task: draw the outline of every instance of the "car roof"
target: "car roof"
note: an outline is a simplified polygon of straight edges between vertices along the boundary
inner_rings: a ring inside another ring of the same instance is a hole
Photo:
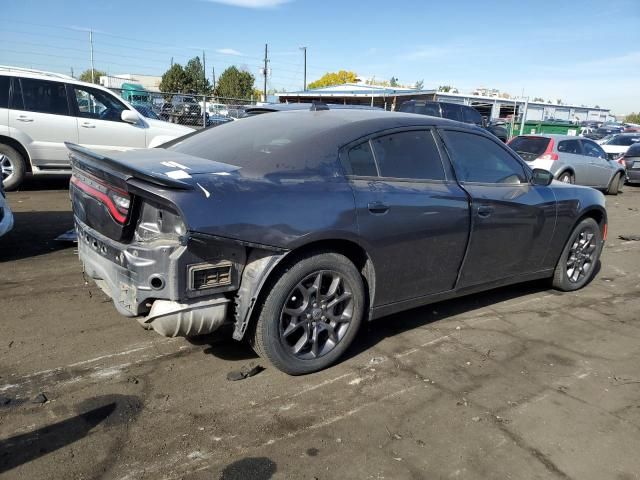
[[[260,113],[299,110],[310,110],[314,103],[275,103],[273,104],[268,104],[251,106],[247,106],[244,110],[248,113]],[[363,105],[324,104],[318,104],[323,107],[325,106],[331,110],[353,109],[358,110],[383,110],[379,107],[374,107]]]

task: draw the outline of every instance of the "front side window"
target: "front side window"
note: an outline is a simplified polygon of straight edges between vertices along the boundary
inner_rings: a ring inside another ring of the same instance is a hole
[[[424,180],[444,180],[445,176],[439,152],[431,132],[426,130],[416,130],[391,134],[373,139],[372,143],[378,168],[382,177],[419,179]]]
[[[347,175],[364,176],[376,176],[378,175],[375,163],[369,142],[367,141],[350,149],[347,155],[347,160],[344,166]]]
[[[121,121],[121,112],[127,109],[124,105],[113,96],[100,90],[96,89],[74,86],[75,99],[80,117],[99,120],[116,121]]]
[[[447,148],[459,180],[463,182],[491,183],[496,184],[517,184],[526,183],[527,179],[522,165],[498,144],[484,136],[465,132],[449,130],[443,132]]]
[[[564,140],[560,141],[557,148],[558,152],[574,154],[581,154],[580,144],[578,140]]]
[[[446,103],[441,103],[442,111],[442,116],[445,118],[457,121],[463,121],[461,107],[458,105]]]
[[[640,136],[636,137],[632,136],[621,135],[621,136],[616,137],[611,141],[608,143],[609,145],[622,146],[631,146],[631,145],[640,141]]]
[[[584,151],[585,155],[593,157],[606,158],[606,154],[602,148],[595,143],[590,141],[584,141],[583,139],[583,143]]]
[[[35,79],[21,78],[19,82],[21,84],[23,109],[27,111],[49,114],[65,115],[69,115],[69,108],[65,85],[61,83]],[[14,91],[14,95],[18,93]],[[17,102],[18,106],[21,103]]]

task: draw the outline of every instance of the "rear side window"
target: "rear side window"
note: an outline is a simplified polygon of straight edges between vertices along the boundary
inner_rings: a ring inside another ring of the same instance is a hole
[[[22,97],[24,104],[24,110],[33,112],[62,115],[69,115],[69,108],[67,98],[65,85],[61,83],[41,80],[22,78],[20,82],[22,89]]]
[[[10,77],[0,76],[0,108],[8,108],[9,99],[9,95]]]
[[[459,131],[444,131],[443,133],[448,151],[460,181],[469,182],[503,184],[519,184],[527,181],[522,165],[497,143],[483,136]]]
[[[621,136],[614,138],[611,142],[607,143],[610,145],[621,146],[629,146],[640,141],[640,135],[638,136]]]
[[[627,151],[626,155],[625,156],[629,157],[633,157],[640,156],[640,143],[636,143],[631,146]]]
[[[478,125],[482,125],[482,117],[478,111],[471,107],[462,107],[463,119],[464,122]]]
[[[444,180],[445,176],[440,156],[431,131],[417,130],[396,133],[376,138],[372,142],[376,159],[381,177],[404,178],[431,180]]]
[[[347,161],[344,166],[347,175],[364,176],[377,176],[378,174],[369,142],[367,141],[349,150],[347,157]]]
[[[579,142],[578,140],[564,140],[560,141],[557,148],[558,152],[574,154],[580,154],[582,153]]]
[[[451,104],[447,103],[441,103],[442,112],[442,116],[445,118],[457,121],[463,121],[461,107],[460,105]]]

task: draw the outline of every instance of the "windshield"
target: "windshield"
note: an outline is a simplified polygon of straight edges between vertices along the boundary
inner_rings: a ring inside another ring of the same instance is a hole
[[[545,151],[551,139],[543,137],[517,136],[508,145],[527,161],[531,161],[542,155]]]

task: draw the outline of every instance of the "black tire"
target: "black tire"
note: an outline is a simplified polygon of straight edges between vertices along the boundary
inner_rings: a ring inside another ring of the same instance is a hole
[[[4,158],[0,158],[0,165],[2,166],[1,173],[3,185],[5,190],[9,191],[17,189],[23,181],[26,173],[26,167],[25,160],[21,154],[11,146],[0,143],[0,156],[4,156]]]
[[[576,225],[568,239],[556,266],[552,283],[554,288],[563,291],[573,291],[581,288],[591,281],[596,271],[603,246],[602,233],[598,224],[593,218],[585,218]],[[592,234],[589,246],[581,247],[581,243],[585,238]],[[578,269],[578,274],[576,277],[576,269]],[[568,267],[571,263],[572,268]]]
[[[622,192],[623,187],[624,183],[624,178],[621,173],[617,173],[612,179],[606,191],[606,195],[616,195]]]
[[[575,180],[571,172],[563,172],[558,178],[559,182],[574,184]]]
[[[291,375],[301,375],[324,369],[336,362],[352,342],[361,324],[365,308],[365,297],[364,285],[360,273],[350,260],[342,255],[331,252],[314,252],[298,258],[283,268],[277,278],[267,286],[267,293],[257,314],[257,318],[250,341],[256,353],[280,370]],[[339,278],[335,292],[336,297],[329,297],[335,278]],[[329,298],[347,297],[332,307]],[[319,273],[320,295],[313,292]],[[299,287],[310,284],[313,279],[313,285],[302,292]],[[286,311],[300,311],[295,315],[289,315]],[[294,352],[297,345],[302,345],[298,353]],[[341,318],[336,324],[331,318]],[[333,336],[337,341],[332,340],[329,331],[333,332]],[[350,316],[348,323],[343,320]]]

